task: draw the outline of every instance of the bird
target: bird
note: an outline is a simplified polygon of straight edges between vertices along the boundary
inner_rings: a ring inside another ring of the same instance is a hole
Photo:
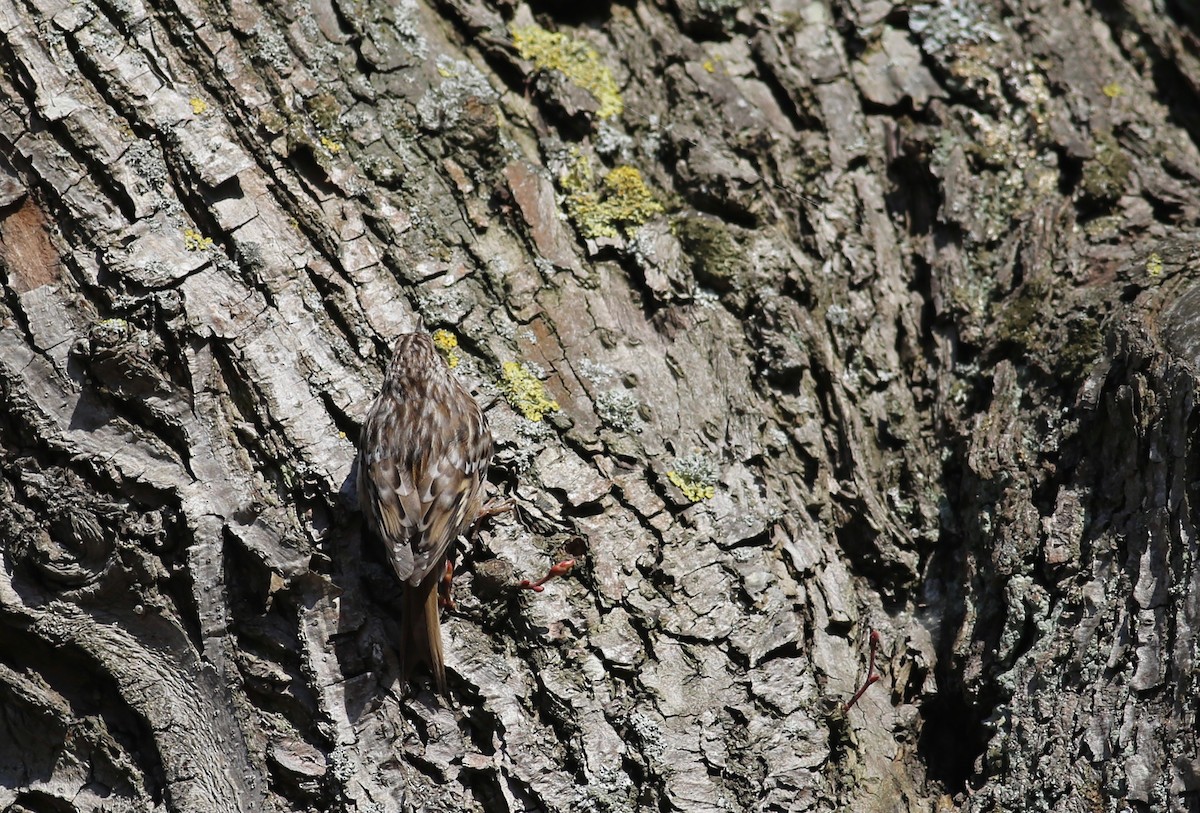
[[[436,349],[431,337],[424,333],[409,333],[398,336],[379,394],[367,413],[361,434],[357,485],[360,502],[368,529],[381,540],[403,589],[400,653],[402,678],[406,684],[416,663],[425,660],[433,674],[439,695],[448,695],[439,617],[438,585],[444,575],[452,544],[481,514],[483,486],[494,450],[493,439],[482,409]]]

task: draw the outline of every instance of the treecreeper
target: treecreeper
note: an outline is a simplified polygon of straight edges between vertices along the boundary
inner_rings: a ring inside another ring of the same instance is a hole
[[[381,391],[368,413],[361,435],[357,491],[368,528],[381,540],[403,588],[400,652],[403,680],[407,682],[416,663],[423,660],[430,666],[439,693],[446,696],[447,688],[439,616],[438,585],[442,579],[452,544],[481,514],[483,486],[493,453],[493,440],[481,408],[436,349],[431,337],[423,333],[408,333],[397,338]]]

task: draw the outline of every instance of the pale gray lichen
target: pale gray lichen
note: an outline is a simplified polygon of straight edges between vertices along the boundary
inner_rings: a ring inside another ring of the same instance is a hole
[[[601,120],[597,125],[593,143],[597,154],[607,157],[621,163],[630,163],[635,141],[620,128],[616,127],[608,120]]]
[[[666,740],[661,727],[657,721],[649,716],[641,713],[633,713],[629,719],[630,727],[642,742],[643,753],[652,760],[660,758],[665,750]]]
[[[677,458],[673,467],[677,471],[682,475],[696,481],[712,484],[717,481],[719,470],[715,460],[702,452],[698,450],[685,456]]]
[[[693,302],[700,307],[709,310],[715,309],[720,304],[720,295],[711,289],[700,287],[693,288],[692,296]]]
[[[742,6],[742,0],[698,0],[697,5],[702,12],[712,15],[719,15],[735,11]]]
[[[510,342],[516,338],[516,326],[512,323],[506,320],[501,320],[500,317],[493,317],[495,320],[494,329],[495,335]]]
[[[394,29],[401,44],[419,61],[424,61],[428,54],[428,43],[422,30],[419,14],[419,6],[416,0],[401,0],[394,6]],[[439,58],[439,62],[446,57]]]
[[[294,67],[294,57],[293,53],[284,37],[272,27],[263,22],[259,22],[250,32],[257,47],[257,55],[273,69],[282,76],[290,75]]]
[[[471,307],[471,303],[466,300],[458,289],[450,288],[440,288],[418,292],[419,311],[431,321],[455,324],[460,323]]]
[[[783,450],[789,447],[790,443],[790,437],[782,430],[776,426],[772,426],[766,431],[765,436],[768,447],[777,451]]]
[[[904,498],[899,488],[894,486],[887,490],[886,495],[897,514],[903,517],[907,517],[911,515],[914,508],[912,503]]]
[[[600,393],[595,399],[595,407],[598,415],[604,423],[616,430],[639,433],[643,430],[644,425],[639,415],[639,411],[641,407],[640,401],[629,391],[621,389],[613,389]]]
[[[515,473],[522,475],[528,472],[546,442],[553,433],[552,427],[545,421],[536,422],[519,418],[511,423],[511,431],[518,441],[514,447],[507,451],[506,455]]]
[[[536,379],[543,380],[547,378],[548,374],[545,368],[537,362],[530,361],[526,361],[522,363],[522,365],[528,373]]]
[[[556,439],[553,427],[546,421],[530,421],[515,411],[504,409],[489,410],[488,419],[492,433],[497,443],[496,453],[493,462],[497,467],[521,475],[526,475],[551,439]],[[483,401],[504,397],[501,388],[485,378],[476,384],[476,390]],[[472,373],[463,377],[468,380],[477,380]],[[472,363],[465,358],[460,369]]]
[[[444,55],[438,58],[437,70],[445,81],[425,93],[416,105],[418,119],[422,127],[430,131],[437,132],[453,129],[461,119],[464,103],[471,98],[478,99],[487,105],[495,104],[499,96],[481,72],[469,62],[462,60],[454,60]]]
[[[579,362],[577,367],[579,375],[591,382],[598,385],[606,384],[616,379],[617,373],[612,367],[598,362],[595,362],[588,358],[584,358]]]
[[[126,150],[124,158],[135,176],[135,186],[141,192],[162,192],[171,177],[161,154],[151,142],[145,139],[136,139]]]
[[[923,50],[929,53],[946,50],[957,46],[978,44],[984,42],[998,43],[1004,39],[1000,29],[993,24],[984,8],[973,0],[958,0],[954,3],[916,3],[910,8],[909,29],[920,37]]]
[[[523,439],[532,442],[542,442],[548,439],[554,433],[552,427],[547,422],[541,421],[537,422],[531,421],[516,421],[513,427],[514,434]]]
[[[609,766],[600,766],[594,773],[587,784],[576,786],[571,808],[582,813],[616,813],[634,809],[636,787],[628,775],[617,767]]]

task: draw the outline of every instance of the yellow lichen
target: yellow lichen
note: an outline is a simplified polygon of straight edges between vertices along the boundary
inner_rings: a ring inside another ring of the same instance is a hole
[[[664,209],[647,186],[638,170],[630,166],[619,166],[610,171],[599,185],[596,184],[593,170],[587,158],[577,154],[573,163],[560,180],[560,184],[567,193],[566,204],[570,217],[583,236],[588,238],[619,237],[618,227],[640,225],[654,215],[662,213]]]
[[[206,237],[194,229],[188,227],[183,230],[184,245],[187,251],[204,251],[210,249],[213,244],[212,238]]]
[[[1149,257],[1146,263],[1146,271],[1149,277],[1157,277],[1161,275],[1164,269],[1164,265],[1160,256],[1157,252],[1152,252]]]
[[[343,145],[339,142],[327,136],[320,136],[320,144],[331,154],[335,155],[343,149]]]
[[[509,403],[528,420],[535,422],[541,421],[546,413],[560,410],[557,402],[547,397],[543,384],[525,365],[517,362],[504,362],[502,366],[502,388]]]
[[[557,70],[573,83],[591,93],[599,103],[598,115],[603,119],[620,115],[623,110],[623,103],[618,86],[611,72],[602,62],[599,55],[591,46],[560,33],[548,31],[536,25],[521,27],[512,27],[510,31],[514,45],[523,58],[532,61],[537,68],[543,70]]]
[[[432,339],[435,345],[443,354],[449,367],[454,368],[459,364],[460,357],[456,351],[459,344],[457,338],[451,331],[440,329],[433,332]]]
[[[690,454],[676,459],[671,469],[666,472],[667,479],[683,492],[684,496],[691,502],[699,502],[713,497],[715,493],[715,485],[719,477],[717,462],[699,450],[695,450]]]
[[[1102,87],[1102,91],[1107,98],[1115,99],[1124,94],[1124,89],[1119,83],[1114,81]]]
[[[203,115],[208,109],[208,104],[202,99],[198,97],[191,97],[189,100],[190,107],[194,115],[199,116]]]
[[[668,480],[683,492],[684,496],[692,502],[699,502],[713,497],[715,493],[714,485],[705,484],[683,475],[673,470],[667,472]]]

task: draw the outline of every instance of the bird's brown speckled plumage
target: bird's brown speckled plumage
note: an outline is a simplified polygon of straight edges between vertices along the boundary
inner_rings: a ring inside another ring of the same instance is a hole
[[[479,516],[482,500],[482,486],[493,451],[493,440],[479,405],[451,371],[426,334],[416,332],[398,337],[380,394],[369,411],[361,436],[357,489],[368,527],[382,540],[405,592],[401,653],[405,679],[416,660],[428,660],[440,693],[446,693],[436,589],[452,542]]]

